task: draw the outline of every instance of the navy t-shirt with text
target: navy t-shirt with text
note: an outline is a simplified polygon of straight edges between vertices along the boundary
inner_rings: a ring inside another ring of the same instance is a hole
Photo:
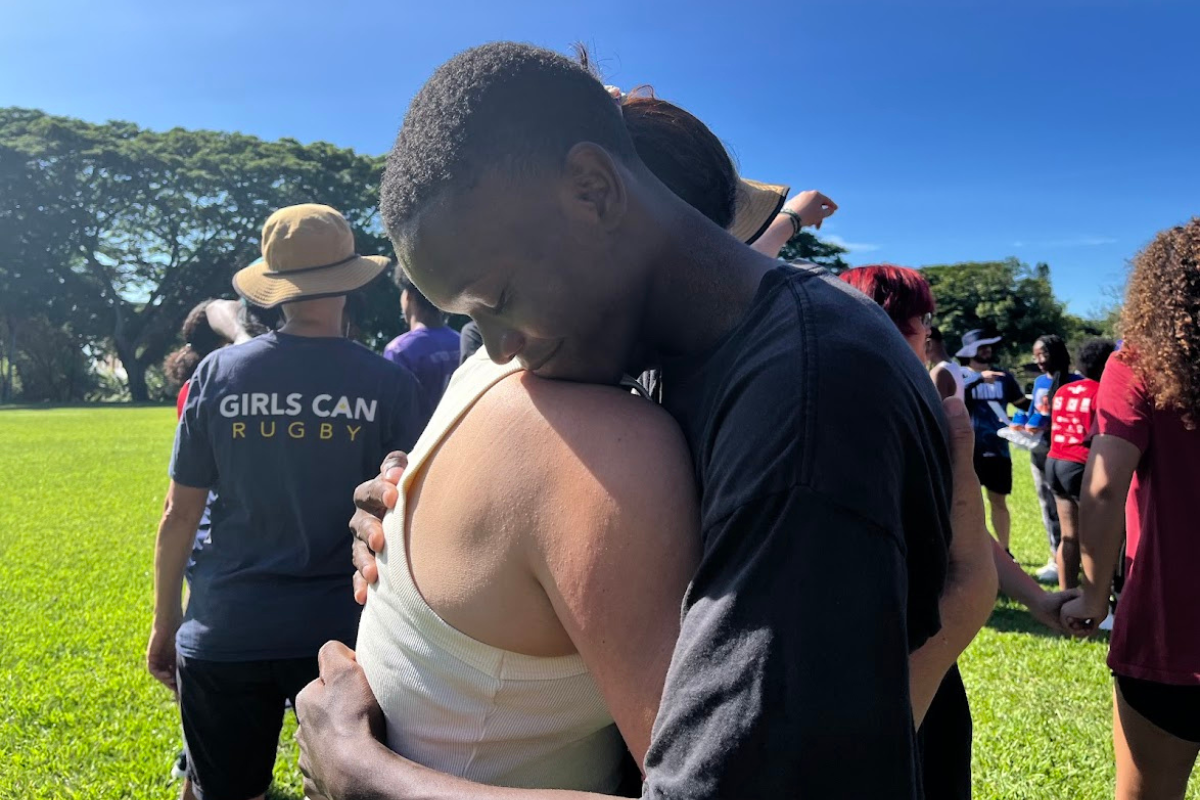
[[[1006,413],[1008,404],[1024,399],[1024,393],[1014,377],[1007,372],[991,382],[985,381],[982,374],[969,368],[963,368],[965,402],[972,419],[975,436],[975,454],[984,457],[1010,457],[1008,442],[999,436],[998,432],[1008,424],[997,412]]]
[[[174,482],[195,488],[220,488],[211,510],[210,543],[198,553],[188,573],[191,591],[185,618],[177,636],[177,650],[187,657],[219,661],[311,657],[330,638],[353,644],[360,610],[353,598],[348,522],[354,510],[353,493],[357,484],[376,474],[386,452],[411,449],[432,412],[412,374],[348,339],[300,337],[275,332],[212,353],[196,368],[177,431],[170,472]]]

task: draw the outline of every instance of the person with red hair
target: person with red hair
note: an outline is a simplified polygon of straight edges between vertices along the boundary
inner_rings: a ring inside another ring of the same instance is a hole
[[[926,345],[932,325],[932,320],[936,305],[928,282],[917,270],[888,264],[881,264],[855,268],[842,273],[840,278],[876,302],[890,317],[920,360],[925,361]]]
[[[971,723],[969,702],[956,664],[947,674],[932,701],[918,734],[924,760],[924,788],[927,799],[970,797]],[[926,346],[931,333],[936,304],[928,282],[918,270],[887,264],[851,268],[838,277],[870,298],[885,311],[902,334],[919,360],[926,362]],[[994,539],[989,542],[1000,590],[1027,607],[1035,619],[1057,632],[1066,633],[1059,616],[1064,604],[1078,596],[1078,590],[1048,593],[1020,568]]]

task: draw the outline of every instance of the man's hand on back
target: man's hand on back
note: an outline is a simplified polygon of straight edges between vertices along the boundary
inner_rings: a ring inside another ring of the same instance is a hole
[[[387,512],[395,507],[399,497],[398,484],[408,462],[406,453],[394,451],[385,456],[378,476],[359,485],[354,496],[356,512],[348,524],[355,537],[352,552],[352,558],[356,570],[353,581],[355,599],[360,604],[366,604],[368,584],[374,584],[378,579],[378,572],[375,560],[375,554],[382,551],[385,545],[385,538],[382,526],[382,519]]]
[[[345,768],[355,762],[346,754],[368,750],[383,743],[386,733],[382,712],[371,690],[362,667],[357,663],[354,651],[339,642],[330,642],[322,647],[318,657],[320,675],[296,697],[296,714],[300,724],[296,736],[301,751],[299,765],[305,777],[304,788],[307,796],[333,798],[355,795],[354,785],[357,777]]]

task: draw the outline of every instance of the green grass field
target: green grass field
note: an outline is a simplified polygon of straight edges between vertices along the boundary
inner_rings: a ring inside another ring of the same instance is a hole
[[[166,471],[174,422],[173,408],[106,408],[0,411],[0,639],[0,800],[38,800],[52,798],[171,798],[177,795],[167,771],[181,739],[170,695],[145,673],[143,655],[152,612],[152,543],[167,480]],[[1110,683],[1104,664],[1106,643],[1072,641],[1045,634],[1020,608],[1001,600],[991,621],[960,662],[975,715],[975,796],[982,799],[1102,798],[1111,796]],[[1047,549],[1024,458],[1017,456],[1013,551],[1028,569],[1045,563]],[[289,718],[276,771],[275,799],[301,797]],[[1200,779],[1194,776],[1189,797],[1200,798]]]

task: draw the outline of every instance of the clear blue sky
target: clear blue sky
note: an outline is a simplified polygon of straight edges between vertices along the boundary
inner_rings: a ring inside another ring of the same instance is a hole
[[[1023,0],[878,0],[670,2],[557,2],[233,0],[181,3],[142,0],[6,2],[0,33],[0,104],[33,107],[95,121],[123,118],[158,130],[179,126],[328,141],[372,153],[386,152],[412,95],[435,66],[465,47],[495,39],[520,39],[563,50],[576,40],[590,44],[617,85],[653,84],[658,94],[697,113],[727,143],[748,177],[822,189],[843,208],[821,233],[849,245],[853,264],[886,261],[913,266],[1011,256],[1050,263],[1056,290],[1076,313],[1089,313],[1101,303],[1103,287],[1121,283],[1127,261],[1157,230],[1200,213],[1200,63],[1197,59],[1200,2]]]

